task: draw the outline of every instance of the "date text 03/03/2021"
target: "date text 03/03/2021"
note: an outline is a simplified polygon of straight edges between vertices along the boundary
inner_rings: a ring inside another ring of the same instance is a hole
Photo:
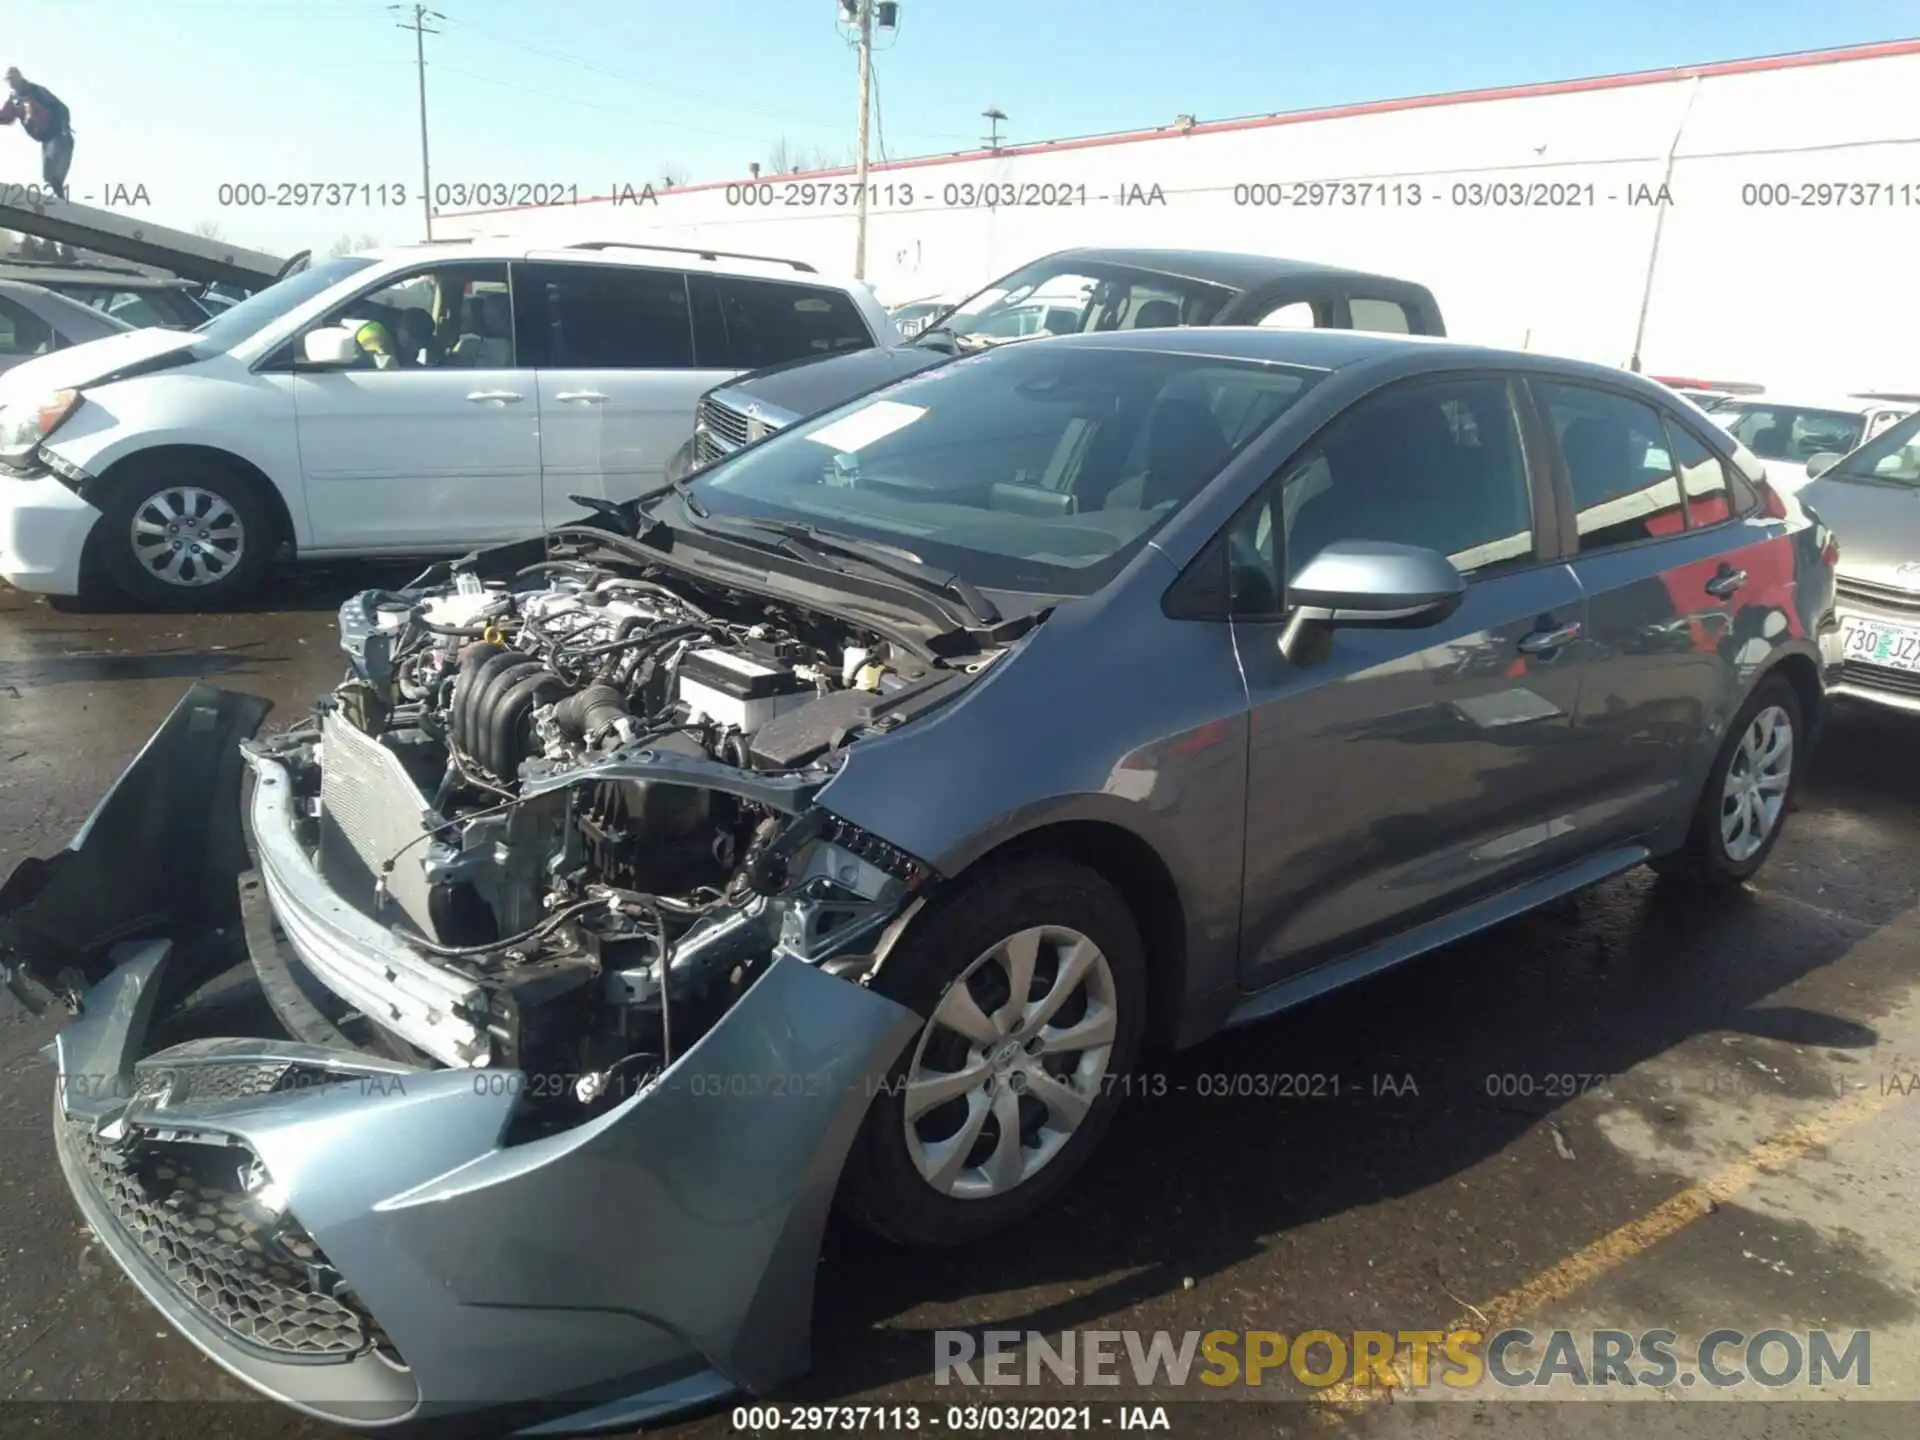
[[[1157,1405],[961,1404],[940,1406],[900,1405],[792,1405],[760,1404],[733,1407],[729,1427],[734,1434],[755,1435],[864,1432],[892,1436],[924,1433],[1001,1435],[1068,1434],[1113,1430],[1169,1433],[1174,1429],[1166,1407]]]

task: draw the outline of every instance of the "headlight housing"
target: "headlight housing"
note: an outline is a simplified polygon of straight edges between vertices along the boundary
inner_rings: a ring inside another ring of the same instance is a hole
[[[40,445],[67,417],[79,402],[80,393],[73,389],[62,389],[41,396],[31,402],[0,407],[0,461],[20,467],[28,462]]]

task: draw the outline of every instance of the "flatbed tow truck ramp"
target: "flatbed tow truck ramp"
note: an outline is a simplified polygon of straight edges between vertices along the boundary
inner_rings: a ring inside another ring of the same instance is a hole
[[[21,186],[0,185],[0,228],[137,263],[161,267],[194,282],[229,284],[255,290],[306,267],[311,251],[302,251],[291,257],[278,256],[160,225],[119,212],[52,197]]]

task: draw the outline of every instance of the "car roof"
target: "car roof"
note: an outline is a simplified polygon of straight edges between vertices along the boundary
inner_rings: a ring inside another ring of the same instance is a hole
[[[1391,370],[1404,373],[1408,356],[1420,357],[1419,370],[1481,369],[1526,370],[1632,388],[1672,401],[1672,391],[1645,376],[1592,362],[1525,351],[1475,345],[1444,337],[1334,329],[1281,329],[1253,326],[1228,326],[1106,331],[1049,337],[1036,343],[1046,346],[1150,351],[1232,361],[1260,361],[1333,371]]]
[[[1243,291],[1285,280],[1328,279],[1382,283],[1420,288],[1416,283],[1397,277],[1312,262],[1240,252],[1132,247],[1079,247],[1039,257],[1049,261],[1071,258],[1142,269],[1183,278],[1207,281]]]
[[[471,239],[378,248],[360,253],[375,260],[414,263],[435,259],[463,260],[537,260],[672,268],[725,275],[781,280],[844,290],[871,290],[867,282],[847,276],[818,270],[784,258],[736,255],[698,247],[650,246],[638,241],[586,242],[574,245],[509,237],[476,237]]]
[[[1728,409],[1738,406],[1833,412],[1861,415],[1884,411],[1909,413],[1918,408],[1913,402],[1887,399],[1874,399],[1857,395],[1806,395],[1789,392],[1784,394],[1764,393],[1757,395],[1739,395],[1731,397]]]
[[[123,289],[160,288],[190,288],[189,283],[176,277],[155,276],[144,272],[92,265],[50,265],[34,263],[22,264],[0,259],[0,279],[22,282],[50,289],[62,284],[112,286]]]
[[[133,327],[101,310],[43,286],[19,280],[7,275],[0,275],[0,293],[33,311],[44,321],[58,324],[57,316],[70,316],[98,323],[105,329]]]

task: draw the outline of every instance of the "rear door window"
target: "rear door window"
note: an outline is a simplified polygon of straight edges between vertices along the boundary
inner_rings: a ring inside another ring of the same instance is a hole
[[[679,271],[626,266],[538,262],[515,266],[513,293],[516,339],[520,364],[549,369],[634,369],[673,370],[694,368],[693,320],[686,274]]]
[[[1666,420],[1668,447],[1683,490],[1690,526],[1696,528],[1716,524],[1748,512],[1754,504],[1754,496],[1730,466],[1685,428],[1668,416]]]
[[[721,275],[716,282],[731,366],[749,370],[799,359],[870,348],[874,343],[858,308],[844,292],[822,287]]]
[[[1573,500],[1581,555],[1685,529],[1685,512],[1662,417],[1652,406],[1626,395],[1560,382],[1534,384],[1534,392],[1545,410],[1561,453]]]

